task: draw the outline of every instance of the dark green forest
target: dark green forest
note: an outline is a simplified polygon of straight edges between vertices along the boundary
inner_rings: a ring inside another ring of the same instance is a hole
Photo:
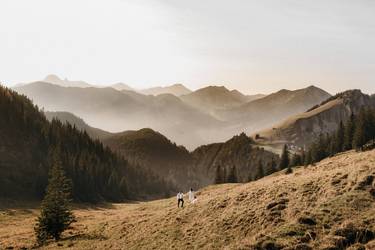
[[[330,134],[321,134],[311,146],[300,154],[300,163],[307,165],[315,163],[341,152],[354,149],[358,151],[374,148],[375,130],[375,109],[364,107],[356,114],[352,114],[346,122],[340,122],[335,132]],[[299,164],[293,164],[294,166]]]
[[[0,85],[0,198],[40,199],[44,194],[47,182],[49,168],[54,164],[52,155],[57,154],[68,177],[73,181],[73,197],[75,201],[95,202],[104,200],[111,201],[119,201],[127,199],[150,198],[166,196],[175,189],[172,186],[154,175],[130,164],[125,160],[111,151],[108,147],[104,147],[100,141],[91,139],[88,134],[67,123],[63,123],[55,119],[49,122],[41,111],[26,97]]]

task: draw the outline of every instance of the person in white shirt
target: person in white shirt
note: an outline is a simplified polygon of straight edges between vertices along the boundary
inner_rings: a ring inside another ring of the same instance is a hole
[[[189,201],[192,202],[193,201],[195,196],[194,197],[194,192],[192,188],[191,188],[189,192],[188,193]]]
[[[183,196],[184,198],[184,194],[181,192],[180,191],[177,195],[178,207],[180,207],[180,202],[181,204],[182,209],[184,204]]]
[[[197,201],[197,197],[195,195],[192,201],[192,204],[195,204]]]

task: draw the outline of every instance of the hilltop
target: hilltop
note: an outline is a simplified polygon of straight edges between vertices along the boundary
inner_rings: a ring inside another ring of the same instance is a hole
[[[188,94],[192,92],[191,90],[186,87],[182,84],[174,84],[169,86],[163,87],[155,87],[141,90],[140,92],[143,94],[148,95],[153,95],[168,94],[172,94],[176,96],[179,96]]]
[[[228,110],[221,112],[220,117],[224,120],[229,120],[235,123],[241,124],[245,129],[246,132],[257,130],[270,126],[279,121],[285,119],[290,116],[303,112],[312,107],[328,99],[331,95],[325,91],[315,86],[308,86],[310,87],[294,90],[289,90],[283,89],[259,99],[246,103]]]
[[[184,209],[177,209],[175,198],[131,204],[116,204],[96,208],[76,207],[77,221],[65,235],[65,239],[59,243],[61,248],[92,249],[93,245],[98,249],[174,249],[189,249],[193,248],[206,249],[347,249],[365,249],[375,249],[375,243],[375,151],[357,153],[352,151],[326,159],[314,166],[295,168],[292,174],[287,175],[282,172],[245,184],[228,184],[211,186],[198,191],[198,203],[194,205],[188,204]],[[0,216],[3,226],[0,230],[0,238],[5,246],[20,247],[31,247],[32,222],[38,212],[34,209],[15,209],[5,208]],[[51,243],[45,249],[52,249],[56,247],[56,243]]]
[[[259,132],[260,135],[270,141],[280,140],[289,142],[299,146],[309,146],[314,139],[319,137],[320,134],[332,133],[336,130],[340,122],[346,122],[352,114],[357,114],[362,107],[375,107],[375,97],[363,93],[359,90],[348,90],[331,97],[319,104],[311,108],[304,112],[289,117],[285,120],[276,124],[270,129]]]

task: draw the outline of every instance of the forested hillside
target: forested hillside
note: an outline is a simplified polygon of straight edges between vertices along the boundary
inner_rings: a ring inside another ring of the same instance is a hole
[[[29,99],[9,89],[0,86],[0,198],[38,198],[42,196],[46,186],[48,170],[52,163],[52,155],[57,154],[62,162],[67,175],[73,182],[73,196],[76,201],[95,201],[106,200],[117,201],[125,199],[147,198],[166,195],[173,188],[155,176],[134,167],[125,160],[117,156],[108,148],[103,146],[100,141],[91,139],[87,133],[79,130],[70,124],[64,124],[56,119],[49,122],[46,118]]]
[[[195,164],[195,168],[200,172],[200,176],[202,176],[202,183],[205,185],[216,183],[237,182],[246,182],[258,179],[277,171],[279,160],[279,156],[275,154],[257,146],[251,138],[242,133],[223,143],[218,143],[201,146],[192,152]]]
[[[312,142],[322,134],[324,135],[334,133],[340,122],[345,122],[350,119],[352,114],[358,114],[362,107],[371,107],[375,108],[375,97],[363,93],[359,90],[348,90],[331,97],[324,101],[320,104],[315,106],[307,111],[291,117],[267,130],[261,131],[260,135],[271,141],[280,140],[284,140],[295,145],[308,147]]]
[[[352,114],[346,122],[340,122],[335,132],[328,134],[321,134],[310,146],[306,152],[303,152],[303,156],[305,165],[318,162],[325,158],[332,156],[338,153],[353,149],[358,151],[371,149],[375,148],[375,109],[368,107],[362,107],[357,114]]]
[[[251,181],[272,173],[276,171],[279,163],[279,156],[263,149],[258,147],[252,139],[243,133],[223,143],[216,143],[202,146],[191,152],[187,151],[184,147],[178,146],[159,133],[149,129],[142,129],[138,131],[128,131],[104,140],[104,144],[108,145],[111,149],[119,153],[132,164],[138,164],[143,168],[155,173],[169,181],[173,182],[176,186],[185,190],[191,187],[197,188],[202,187],[216,183],[237,182],[246,182]]]
[[[108,146],[114,151],[120,153],[130,164],[138,165],[147,171],[155,173],[162,178],[171,182],[180,188],[186,190],[193,185],[195,186],[200,185],[193,169],[194,164],[193,160],[188,150],[181,146],[178,146],[161,134],[151,129],[146,128],[136,131],[126,131],[122,133],[115,134],[111,137],[104,139],[103,143]]]
[[[45,111],[44,113],[46,117],[51,122],[54,118],[59,120],[64,123],[68,122],[69,123],[73,125],[78,129],[84,131],[86,131],[89,136],[94,139],[100,139],[107,138],[113,135],[112,134],[112,133],[96,128],[90,126],[82,119],[68,112],[63,112],[59,111],[53,112],[49,111]]]
[[[96,138],[100,138],[104,144],[123,157],[132,165],[149,173],[152,173],[162,179],[173,184],[180,189],[186,190],[192,187],[196,188],[212,184],[216,181],[219,182],[246,182],[256,179],[274,172],[278,164],[278,156],[257,146],[255,142],[249,137],[244,134],[234,137],[223,143],[217,143],[200,146],[192,152],[190,152],[182,146],[177,145],[160,133],[149,128],[131,131],[126,131],[119,133],[110,133],[95,129],[86,124],[83,120],[70,113],[60,112],[46,112],[48,118],[55,117],[59,119],[63,122],[67,121],[72,123],[79,129],[86,130],[91,137]],[[218,180],[215,179],[216,175],[220,175]]]

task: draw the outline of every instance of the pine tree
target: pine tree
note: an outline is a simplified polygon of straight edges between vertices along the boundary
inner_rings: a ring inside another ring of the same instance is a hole
[[[353,113],[352,113],[350,117],[345,126],[344,139],[344,150],[350,150],[352,149],[353,137],[355,129],[355,117]]]
[[[307,166],[311,164],[312,162],[311,149],[309,149],[305,154],[305,156],[304,165]]]
[[[301,154],[301,165],[304,165],[306,160],[306,153],[304,149],[302,149]]]
[[[62,168],[61,163],[57,156],[55,156],[53,165],[51,169],[45,196],[42,202],[41,209],[41,213],[34,228],[38,243],[43,244],[47,239],[52,238],[59,240],[61,235],[74,220],[74,216],[69,205],[71,193],[71,181],[65,177],[64,171]]]
[[[256,170],[255,180],[259,179],[264,177],[264,172],[262,160],[260,159],[257,166],[257,172]]]
[[[226,182],[231,183],[236,183],[238,182],[236,170],[235,164],[234,166],[230,168],[230,171],[227,177]]]
[[[302,165],[302,160],[301,155],[300,155],[296,153],[294,154],[293,155],[291,162],[289,166],[298,166]]]
[[[269,164],[269,167],[266,173],[266,175],[269,175],[277,171],[276,167],[277,165],[275,160],[273,156],[272,156],[271,160]]]
[[[313,145],[311,149],[311,153],[312,163],[315,163],[320,161],[328,156],[327,149],[328,142],[327,138],[330,138],[328,137],[327,137],[322,134],[319,137],[319,138]]]
[[[375,115],[374,110],[369,108],[368,110],[367,108],[367,119],[368,127],[367,125],[368,131],[369,140],[374,140],[375,138]]]
[[[220,184],[224,182],[224,180],[223,182],[224,178],[221,170],[221,168],[219,164],[216,168],[215,177],[214,183],[216,184]]]
[[[342,121],[340,121],[340,123],[336,132],[335,136],[333,136],[333,140],[334,139],[332,143],[333,145],[333,152],[331,152],[331,155],[333,155],[335,154],[343,151],[344,147],[345,129]]]
[[[283,148],[283,149],[280,162],[279,167],[280,170],[284,169],[288,167],[290,163],[289,152],[287,145],[285,144]]]
[[[370,134],[368,116],[368,112],[363,108],[362,108],[358,116],[357,122],[353,137],[353,147],[357,150],[362,149],[362,148],[367,142],[370,138]]]

